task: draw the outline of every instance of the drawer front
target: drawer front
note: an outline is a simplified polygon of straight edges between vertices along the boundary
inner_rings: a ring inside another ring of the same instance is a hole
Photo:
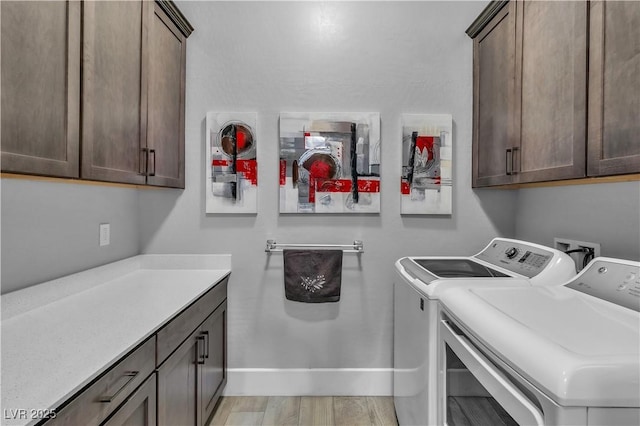
[[[227,289],[228,275],[210,290],[182,312],[157,333],[157,354],[156,365],[160,366],[172,352],[174,352],[187,338],[227,297]]]
[[[100,426],[156,426],[156,412],[157,408],[156,389],[156,375],[152,374],[142,386],[105,422]]]
[[[73,400],[57,414],[55,419],[50,420],[46,425],[97,425],[109,415],[141,384],[152,374],[155,368],[155,338],[150,338],[137,349],[114,366]]]

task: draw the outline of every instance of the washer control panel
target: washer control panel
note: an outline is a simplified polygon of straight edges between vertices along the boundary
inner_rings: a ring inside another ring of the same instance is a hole
[[[553,257],[553,252],[521,242],[508,240],[498,240],[496,239],[482,251],[476,257],[524,276],[531,278],[537,275],[545,269]]]
[[[610,302],[640,312],[640,262],[609,260],[605,258],[599,258],[592,262],[573,280],[565,286],[581,292]]]

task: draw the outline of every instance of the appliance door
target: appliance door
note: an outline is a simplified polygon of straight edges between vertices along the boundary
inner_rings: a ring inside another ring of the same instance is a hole
[[[501,424],[512,425],[544,425],[544,420],[541,408],[533,397],[525,395],[526,390],[516,382],[505,375],[504,371],[494,363],[446,315],[442,315],[439,326],[440,340],[440,360],[439,401],[441,424],[448,425],[468,424],[473,425]]]

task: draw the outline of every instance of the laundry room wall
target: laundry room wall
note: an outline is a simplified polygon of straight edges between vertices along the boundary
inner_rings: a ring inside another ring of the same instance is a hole
[[[515,191],[472,191],[471,184],[472,94],[472,41],[464,32],[487,2],[198,2],[178,1],[178,6],[196,29],[188,40],[186,102],[186,189],[182,191],[140,191],[141,248],[144,253],[232,253],[233,264],[228,303],[229,380],[227,394],[290,393],[320,394],[330,392],[391,394],[394,261],[404,255],[475,254],[495,235],[508,236],[515,234]],[[379,112],[381,117],[381,214],[353,215],[303,215],[278,213],[278,113],[302,111]],[[454,173],[453,215],[440,216],[400,216],[399,193],[401,166],[401,113],[447,113],[453,115]],[[205,117],[207,112],[257,112],[258,170],[258,215],[205,214]],[[304,304],[284,300],[282,255],[264,253],[267,238],[283,243],[350,243],[356,239],[364,241],[364,254],[345,254],[341,301],[333,304]]]
[[[640,182],[627,182],[551,187],[521,189],[518,194],[516,230],[516,237],[546,245],[553,246],[554,237],[564,238],[601,244],[601,256],[617,257],[636,261],[640,259]]]
[[[138,191],[135,187],[107,186],[96,183],[71,183],[67,181],[52,181],[17,178],[1,178],[1,293],[5,293],[118,260],[139,254],[140,248],[138,214]],[[110,245],[99,247],[99,223],[109,223],[111,227]]]

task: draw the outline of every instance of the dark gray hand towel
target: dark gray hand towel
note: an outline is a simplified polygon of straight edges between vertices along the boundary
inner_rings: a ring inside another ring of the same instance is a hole
[[[285,295],[288,300],[313,303],[328,302],[337,302],[340,298],[342,262],[343,250],[288,250],[283,250]]]

